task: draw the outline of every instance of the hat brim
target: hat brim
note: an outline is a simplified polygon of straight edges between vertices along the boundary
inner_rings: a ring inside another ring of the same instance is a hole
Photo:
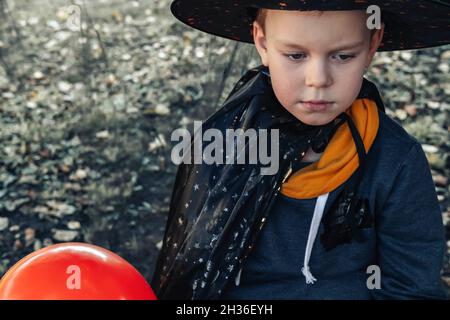
[[[351,0],[342,1],[332,0],[328,1],[306,0],[300,1],[294,0],[277,1],[261,0],[176,0],[172,2],[170,9],[173,15],[182,22],[196,29],[225,38],[248,43],[253,43],[252,26],[257,8],[264,8],[281,10],[322,11],[357,10],[366,10],[368,6],[374,4],[380,6],[382,19],[385,24],[383,39],[377,51],[388,51],[418,49],[450,44],[450,1],[442,0],[419,1],[415,0],[379,1]]]

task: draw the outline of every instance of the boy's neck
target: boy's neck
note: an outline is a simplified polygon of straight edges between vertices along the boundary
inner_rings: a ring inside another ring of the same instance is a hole
[[[323,153],[316,153],[312,150],[311,146],[307,151],[304,156],[301,160],[301,162],[314,162],[318,161]]]

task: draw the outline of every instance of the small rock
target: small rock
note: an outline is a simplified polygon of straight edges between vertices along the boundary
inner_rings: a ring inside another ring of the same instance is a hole
[[[398,91],[392,99],[395,101],[403,102],[407,103],[411,101],[412,99],[411,93],[408,91]]]
[[[81,191],[82,189],[81,185],[77,183],[65,183],[64,185],[64,189],[66,190]]]
[[[123,21],[123,15],[120,11],[114,10],[116,11],[113,11],[111,15],[112,15],[113,19],[117,22],[115,23],[122,23]]]
[[[65,173],[69,173],[71,169],[70,166],[69,166],[66,164],[61,164],[59,167],[61,171]]]
[[[16,210],[17,208],[26,203],[30,201],[30,199],[28,198],[21,198],[23,199],[19,199],[12,201],[5,201],[5,203],[4,205],[6,210],[11,211],[11,212]]]
[[[129,107],[126,109],[126,113],[131,114],[140,112],[139,111],[139,109],[135,107],[131,107],[133,106]]]
[[[449,73],[450,69],[450,68],[449,64],[442,62],[444,63],[440,63],[437,68],[444,73]]]
[[[67,224],[68,228],[72,230],[79,229],[80,229],[81,225],[80,222],[76,221],[69,221]]]
[[[442,277],[442,279],[447,285],[448,286],[450,287],[450,277]]]
[[[396,115],[399,120],[405,120],[408,116],[407,112],[405,110],[401,109],[397,109],[395,112]]]
[[[446,212],[442,214],[442,218],[444,226],[448,226],[447,225],[450,220],[450,218],[447,212]],[[448,246],[450,243],[450,241],[448,241],[447,244]]]
[[[448,50],[444,51],[441,55],[441,60],[446,61],[444,60],[449,60],[450,58],[450,50]]]
[[[66,21],[69,16],[69,11],[67,7],[62,7],[57,10],[56,17],[62,22]]]
[[[152,172],[156,172],[160,171],[160,167],[157,165],[151,164],[153,165],[149,165],[148,167],[148,171]]]
[[[6,99],[11,99],[15,97],[14,93],[10,92],[5,92],[1,95]]]
[[[58,90],[63,93],[67,93],[71,91],[73,85],[65,81],[59,81],[57,87],[58,85]]]
[[[422,144],[422,148],[424,152],[429,153],[436,153],[438,152],[438,148],[435,146],[426,144]]]
[[[219,48],[214,51],[215,54],[219,55],[223,55],[227,50],[225,46],[223,46]]]
[[[33,251],[36,251],[42,248],[42,243],[38,238],[34,243],[33,249],[35,250]]]
[[[117,84],[117,79],[115,75],[113,74],[109,74],[106,78],[106,84],[109,86],[113,86],[113,85]]]
[[[158,104],[155,108],[155,113],[159,115],[165,115],[170,114],[170,110],[168,106],[164,104]]]
[[[56,201],[52,200],[46,202],[47,206],[51,208],[52,210],[47,213],[57,217],[61,217],[67,215],[71,215],[75,213],[77,209],[75,206],[69,204]]]
[[[6,217],[0,217],[0,231],[2,231],[6,229],[7,228],[8,228],[9,223],[9,219]]]
[[[54,240],[65,242],[73,241],[78,235],[78,231],[66,230],[54,230],[53,237]]]
[[[118,110],[120,111],[125,109],[127,103],[126,100],[127,100],[125,96],[122,94],[117,94],[117,95],[113,97],[112,101],[114,106],[115,106],[116,110]]]
[[[148,146],[148,151],[151,152],[159,148],[164,148],[167,144],[163,134],[159,134],[158,137],[156,137],[154,141],[149,143]]]
[[[411,60],[412,56],[412,53],[410,52],[405,51],[407,52],[401,52],[401,54],[400,55],[403,60],[407,61]]]
[[[196,48],[195,50],[195,54],[197,58],[203,58],[205,55],[205,53],[203,49],[201,48]]]
[[[432,109],[435,109],[436,110],[440,108],[440,102],[434,101],[428,101],[427,104],[428,107]]]
[[[39,23],[39,17],[29,17],[27,21],[28,25],[37,25],[35,24]]]
[[[0,75],[0,89],[5,90],[7,90],[8,89],[10,85],[10,81],[7,78]]]
[[[125,61],[129,61],[131,59],[131,55],[127,53],[122,55],[122,60]]]
[[[78,135],[74,136],[69,142],[70,146],[75,146],[73,147],[81,145],[81,141],[79,137],[78,136]]]
[[[27,101],[26,106],[27,108],[32,109],[36,109],[37,107],[37,103],[33,101]]]
[[[166,59],[168,56],[165,52],[161,51],[158,52],[158,57],[162,59]]]
[[[96,133],[96,137],[99,138],[105,139],[109,138],[109,134],[108,130],[102,130],[104,131],[100,131]]]
[[[426,153],[426,156],[430,166],[434,169],[439,170],[444,170],[445,166],[445,162],[442,157],[437,153]]]
[[[35,238],[35,230],[32,228],[26,228],[24,232],[25,236],[25,246],[28,246],[34,242]]]
[[[53,20],[49,20],[48,22],[47,20],[47,26],[55,30],[59,30],[61,28],[59,23],[57,21]]]
[[[184,115],[180,121],[179,120],[179,125],[185,127],[190,124],[191,124],[193,120],[190,118],[185,116]]]
[[[156,248],[159,250],[161,250],[163,242],[163,240],[159,241],[156,245]]]
[[[404,109],[408,114],[409,116],[414,117],[417,115],[417,109],[415,105],[411,104],[410,105],[406,105],[404,108]]]
[[[79,181],[77,180],[82,180],[86,178],[87,176],[87,171],[83,169],[77,169],[77,171],[72,175],[71,175],[69,179]]]
[[[393,62],[392,58],[389,57],[384,55],[376,57],[376,59],[374,59],[373,64],[374,66],[381,65],[391,65]]]
[[[50,211],[48,207],[40,205],[35,206],[32,210],[35,213],[37,213],[41,215],[41,214],[44,215],[49,214]]]
[[[33,73],[32,77],[37,80],[42,80],[45,76],[41,71],[37,71]]]
[[[74,96],[71,94],[64,94],[62,97],[65,102],[70,102],[74,101]]]
[[[434,183],[438,186],[446,187],[448,182],[448,179],[444,176],[439,174],[437,175],[433,175],[433,179]]]

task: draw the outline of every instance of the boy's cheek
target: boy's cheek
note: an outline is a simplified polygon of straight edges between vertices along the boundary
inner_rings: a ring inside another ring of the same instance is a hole
[[[295,100],[295,90],[290,86],[288,82],[284,81],[278,81],[274,79],[273,81],[272,79],[272,84],[274,91],[275,94],[280,103],[285,106],[287,105],[291,105]]]

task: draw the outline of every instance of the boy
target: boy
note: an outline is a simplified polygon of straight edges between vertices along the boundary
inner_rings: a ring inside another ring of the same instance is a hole
[[[366,1],[253,1],[245,7],[242,1],[221,1],[175,0],[171,8],[176,18],[196,28],[222,37],[255,43],[263,65],[249,72],[237,83],[223,107],[203,123],[203,129],[213,128],[223,132],[227,129],[279,129],[279,169],[275,175],[261,175],[260,164],[180,165],[176,180],[162,248],[151,284],[159,299],[373,299],[446,298],[446,293],[439,278],[445,244],[441,214],[428,164],[420,143],[385,115],[383,103],[375,85],[362,77],[376,51],[419,48],[450,43],[448,22],[449,8],[444,2],[380,1],[382,24],[375,31],[367,29]]]

